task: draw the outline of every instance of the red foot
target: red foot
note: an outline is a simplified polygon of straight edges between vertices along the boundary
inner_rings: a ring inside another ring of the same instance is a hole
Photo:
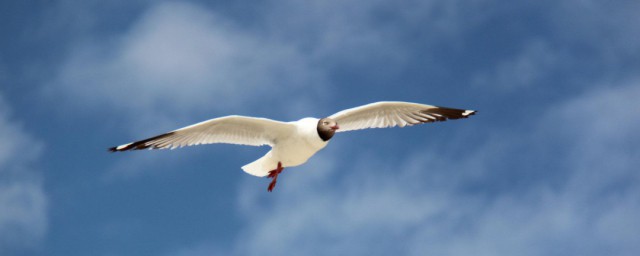
[[[275,186],[276,184],[278,175],[282,172],[284,168],[282,166],[281,162],[278,162],[278,165],[276,169],[269,171],[268,178],[272,178],[272,180],[268,187],[268,191],[271,192]]]

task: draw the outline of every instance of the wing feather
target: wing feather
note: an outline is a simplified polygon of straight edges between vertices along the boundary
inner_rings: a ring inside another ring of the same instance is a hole
[[[466,118],[476,113],[476,111],[450,108],[406,102],[378,102],[365,105],[341,111],[331,116],[340,126],[339,132],[371,128],[383,128],[399,126],[401,127],[414,125],[424,123],[453,119]]]
[[[205,121],[146,139],[110,148],[111,152],[120,151],[147,149],[171,149],[194,145],[220,143],[259,146],[266,145],[273,146],[275,141],[286,136],[292,132],[295,128],[293,124],[271,120],[264,118],[259,118],[240,116],[226,116]]]

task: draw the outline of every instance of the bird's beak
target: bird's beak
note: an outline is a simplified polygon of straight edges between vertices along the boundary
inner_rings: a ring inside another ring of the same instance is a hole
[[[338,130],[340,128],[339,125],[336,124],[336,125],[329,127],[333,130]]]

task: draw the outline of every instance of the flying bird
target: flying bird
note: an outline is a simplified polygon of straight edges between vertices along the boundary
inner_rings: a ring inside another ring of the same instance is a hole
[[[223,143],[256,146],[268,145],[272,149],[262,157],[242,167],[246,173],[259,177],[267,177],[272,179],[267,189],[270,193],[276,185],[278,176],[285,167],[291,167],[303,164],[318,151],[324,148],[337,132],[343,132],[371,128],[401,127],[452,119],[466,118],[476,113],[476,111],[450,108],[406,102],[394,102],[387,101],[373,103],[341,111],[325,118],[304,118],[297,121],[283,122],[269,119],[234,115],[216,118],[191,125],[150,138],[110,148],[110,152],[149,149],[170,149],[203,144]]]

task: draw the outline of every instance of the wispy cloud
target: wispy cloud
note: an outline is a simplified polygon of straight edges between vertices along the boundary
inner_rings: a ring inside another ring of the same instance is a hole
[[[493,36],[500,37],[518,36],[514,43],[506,45],[504,51],[494,55],[486,67],[479,66],[470,77],[470,83],[483,90],[490,90],[497,93],[521,93],[538,88],[545,88],[549,95],[554,90],[561,91],[560,88],[584,88],[585,83],[589,83],[595,80],[610,81],[623,77],[638,68],[637,60],[640,54],[636,46],[639,42],[640,29],[629,25],[638,23],[638,17],[634,13],[640,10],[640,5],[635,2],[627,2],[616,5],[608,5],[595,1],[567,0],[569,1],[541,2],[534,4],[534,9],[546,10],[540,18],[548,22],[542,28],[525,24],[518,24],[520,29],[503,31]],[[509,15],[513,10],[503,10],[499,15]],[[549,88],[550,83],[559,84],[554,88]]]
[[[20,124],[13,120],[9,106],[5,103],[0,93],[0,140],[3,144],[0,148],[0,254],[11,254],[18,251],[31,251],[35,249],[43,238],[47,229],[47,200],[42,183],[42,176],[34,169],[33,162],[37,159],[42,145],[24,131]]]
[[[301,56],[301,52],[284,41],[248,33],[238,26],[202,7],[186,3],[162,3],[151,8],[125,33],[111,40],[97,35],[87,42],[79,43],[77,48],[63,65],[53,87],[60,91],[53,95],[77,99],[72,105],[79,104],[91,107],[105,107],[131,113],[136,119],[136,123],[161,123],[162,118],[177,118],[185,113],[211,113],[213,105],[218,113],[227,113],[231,110],[250,109],[260,110],[262,106],[268,105],[270,109],[279,109],[291,114],[299,114],[298,110],[289,108],[290,104],[299,105],[302,99],[316,96],[322,92],[323,74],[313,69],[308,61]],[[155,121],[138,120],[142,116],[151,116]]]
[[[561,53],[556,52],[547,45],[547,42],[540,40],[533,40],[525,45],[523,50],[517,55],[512,57],[512,59],[505,60],[496,65],[492,70],[485,70],[481,71],[471,78],[473,84],[484,89],[505,93],[524,89],[538,84],[550,75],[553,74],[553,70],[563,66]]]

